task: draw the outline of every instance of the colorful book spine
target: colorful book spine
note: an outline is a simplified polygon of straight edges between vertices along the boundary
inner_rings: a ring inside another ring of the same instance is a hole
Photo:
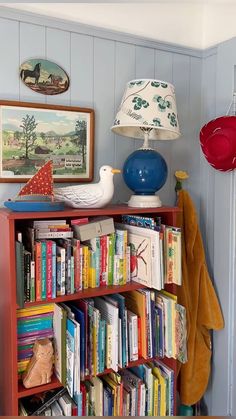
[[[83,258],[82,271],[82,283],[83,289],[87,289],[88,287],[89,268],[89,250],[88,246],[84,245],[82,247]]]
[[[35,271],[36,279],[36,301],[41,301],[42,299],[42,269],[41,242],[37,241],[36,243],[35,241],[35,253],[36,273]]]
[[[101,248],[100,257],[100,286],[106,286],[108,282],[107,273],[107,240],[106,236],[101,236],[100,239],[100,250]]]
[[[74,294],[75,290],[75,281],[74,277],[75,271],[74,261],[74,257],[72,254],[71,259],[71,294]]]
[[[74,257],[75,270],[74,274],[75,280],[74,278],[75,286],[75,292],[79,292],[81,288],[80,281],[80,268],[81,270],[80,261],[80,242],[78,239],[74,239],[73,241],[73,245],[74,253],[73,251]]]
[[[43,241],[41,243],[41,253],[42,257],[41,261],[42,265],[42,300],[46,300],[47,294],[47,254],[46,243],[47,242]]]
[[[90,262],[89,267],[89,287],[94,288],[96,287],[96,254],[93,250],[89,250],[89,258]]]
[[[115,246],[115,233],[112,233],[108,235],[108,285],[113,285],[114,268],[114,264]]]
[[[56,244],[53,240],[52,242],[52,298],[56,298],[56,286],[57,280],[56,263],[57,263],[56,256]]]
[[[52,299],[52,241],[48,240],[47,242],[46,240],[46,293],[47,299]]]
[[[34,302],[35,300],[35,261],[31,260],[30,265],[30,302]]]

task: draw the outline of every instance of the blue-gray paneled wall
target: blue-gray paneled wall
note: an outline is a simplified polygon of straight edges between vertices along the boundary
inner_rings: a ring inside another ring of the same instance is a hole
[[[134,78],[157,78],[172,82],[176,88],[177,101],[182,137],[177,141],[155,143],[155,148],[165,156],[169,169],[168,179],[160,194],[163,203],[173,205],[175,201],[174,187],[175,183],[174,170],[185,169],[189,171],[191,178],[189,185],[198,207],[199,159],[199,150],[197,134],[200,126],[200,122],[201,84],[201,55],[198,51],[161,44],[135,37],[108,32],[71,23],[25,14],[18,14],[0,7],[0,32],[1,40],[0,47],[1,65],[0,98],[4,99],[91,107],[95,109],[95,179],[97,179],[99,167],[106,163],[121,169],[125,159],[141,142],[115,135],[110,130],[123,93],[126,82]],[[44,57],[57,63],[70,75],[71,85],[69,91],[57,96],[43,96],[28,89],[19,79],[19,64],[31,57]],[[115,176],[115,202],[126,202],[131,192],[124,184],[121,176]],[[20,184],[0,184],[0,202],[15,195],[19,188]]]
[[[200,165],[201,169],[201,179],[200,198],[201,226],[207,250],[208,264],[214,281],[214,285],[220,299],[225,323],[224,330],[214,333],[213,346],[213,356],[212,375],[207,394],[207,400],[211,415],[236,415],[236,384],[235,380],[236,352],[235,320],[236,316],[235,262],[236,212],[236,172],[224,173],[214,170],[201,155]],[[203,71],[202,122],[206,122],[214,118],[227,113],[232,97],[236,82],[235,78],[236,52],[236,39],[235,38],[219,45],[214,52],[205,57],[203,61]]]
[[[95,179],[97,179],[99,167],[105,163],[121,168],[125,159],[141,142],[115,135],[110,130],[115,114],[120,102],[126,82],[134,78],[156,78],[172,82],[176,88],[177,103],[182,137],[176,141],[155,143],[155,148],[163,154],[167,161],[169,172],[167,182],[160,192],[163,203],[173,205],[175,200],[174,187],[174,171],[178,169],[186,169],[190,175],[187,187],[193,197],[199,212],[209,269],[221,302],[225,320],[225,330],[214,333],[214,342],[213,373],[207,393],[207,401],[210,415],[236,415],[235,379],[233,374],[236,364],[236,335],[234,327],[236,293],[235,286],[235,217],[236,187],[235,174],[220,173],[211,168],[205,160],[200,150],[198,137],[200,126],[205,122],[226,112],[236,83],[234,79],[234,65],[236,65],[236,39],[231,40],[205,53],[203,60],[201,52],[175,46],[153,42],[141,38],[52,19],[22,13],[18,13],[0,7],[0,52],[1,60],[0,99],[4,99],[91,107],[95,109]],[[56,62],[66,70],[71,79],[70,89],[64,94],[53,97],[45,97],[29,90],[20,82],[18,72],[19,64],[31,57],[44,57]],[[115,181],[116,191],[114,201],[127,201],[130,192],[124,184],[121,176],[116,176]],[[19,189],[19,184],[0,184],[0,202],[15,195]]]

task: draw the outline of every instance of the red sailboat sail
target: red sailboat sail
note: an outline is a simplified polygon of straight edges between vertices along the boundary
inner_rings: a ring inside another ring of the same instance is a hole
[[[39,170],[26,184],[21,190],[18,195],[19,196],[23,197],[24,196],[35,196],[33,195],[42,196],[53,196],[53,165],[52,161],[48,161],[47,163],[42,166]]]

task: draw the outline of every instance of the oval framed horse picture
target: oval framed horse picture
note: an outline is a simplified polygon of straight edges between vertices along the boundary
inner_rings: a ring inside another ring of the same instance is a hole
[[[32,90],[38,93],[46,95],[55,95],[63,93],[68,90],[69,86],[69,78],[66,72],[57,64],[47,60],[38,58],[34,58],[26,61],[20,66],[20,77],[24,84]]]

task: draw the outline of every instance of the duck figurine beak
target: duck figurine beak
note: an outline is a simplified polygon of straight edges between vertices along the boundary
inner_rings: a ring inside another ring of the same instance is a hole
[[[113,169],[110,171],[114,174],[117,174],[121,173],[121,170],[117,169]]]

